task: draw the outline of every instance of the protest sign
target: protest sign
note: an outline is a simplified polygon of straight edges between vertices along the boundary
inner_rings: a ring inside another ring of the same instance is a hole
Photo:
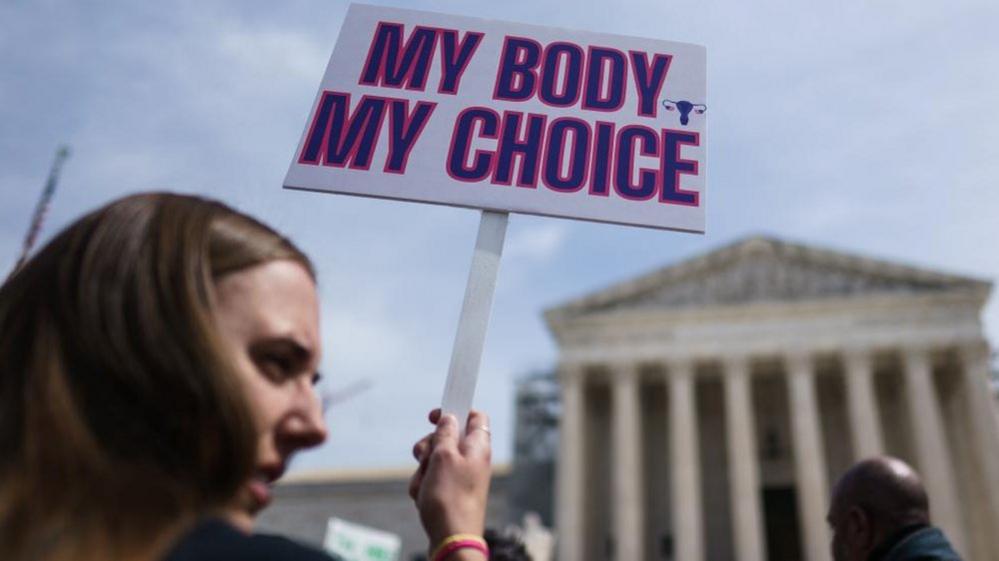
[[[350,6],[284,182],[284,187],[482,209],[482,217],[455,342],[442,408],[464,419],[472,400],[509,212],[515,212],[693,232],[704,232],[706,116],[706,49],[697,45],[356,4]]]
[[[349,9],[285,181],[285,187],[700,232],[704,230],[705,124],[705,48],[696,45],[355,4]]]
[[[325,550],[346,561],[397,561],[401,546],[401,540],[397,535],[333,517],[328,520],[324,544]]]

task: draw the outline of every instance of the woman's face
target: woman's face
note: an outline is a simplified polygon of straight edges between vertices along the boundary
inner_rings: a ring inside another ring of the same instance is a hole
[[[251,530],[255,515],[271,501],[271,486],[283,473],[292,455],[298,450],[318,445],[326,438],[326,428],[315,386],[320,353],[318,302],[314,283],[305,269],[293,260],[277,260],[224,276],[217,282],[218,318],[223,336],[231,353],[231,359],[249,392],[249,403],[253,410],[259,434],[255,474],[246,482],[229,514],[231,521],[246,531]]]

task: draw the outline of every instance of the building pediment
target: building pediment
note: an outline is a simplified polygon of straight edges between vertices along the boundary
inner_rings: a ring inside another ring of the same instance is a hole
[[[981,293],[983,302],[990,289],[990,283],[981,280],[762,237],[753,237],[589,295],[547,311],[549,321],[612,311],[728,307],[767,302],[796,302],[890,294],[905,295],[968,291]]]

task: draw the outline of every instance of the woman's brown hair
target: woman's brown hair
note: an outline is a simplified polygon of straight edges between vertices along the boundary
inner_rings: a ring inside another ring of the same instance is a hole
[[[167,540],[186,523],[229,502],[254,469],[255,439],[252,416],[239,381],[228,367],[213,316],[214,283],[220,276],[276,259],[297,260],[314,277],[312,265],[299,249],[267,226],[220,203],[191,196],[155,193],[126,197],[86,215],[59,234],[0,287],[0,558],[8,561],[80,559],[149,559],[160,554]]]

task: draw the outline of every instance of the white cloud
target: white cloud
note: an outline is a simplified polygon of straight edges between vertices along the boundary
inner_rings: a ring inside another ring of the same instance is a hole
[[[220,53],[232,64],[237,66],[242,71],[269,81],[278,81],[295,80],[316,82],[316,78],[325,67],[329,54],[326,50],[325,42],[314,36],[294,30],[277,28],[251,29],[235,27],[227,29],[223,29],[216,39]]]
[[[564,222],[552,222],[536,225],[520,230],[515,231],[514,235],[508,240],[504,249],[504,257],[509,260],[545,261],[563,248],[568,231]]]

